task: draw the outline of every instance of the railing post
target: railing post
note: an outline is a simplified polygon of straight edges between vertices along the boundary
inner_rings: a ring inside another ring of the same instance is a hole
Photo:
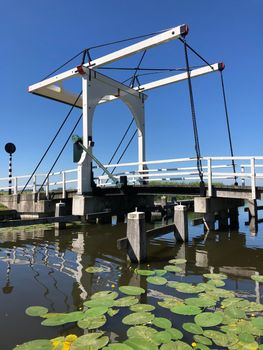
[[[246,178],[242,177],[241,182],[242,187],[245,187],[245,179]],[[244,174],[245,172],[245,167],[243,166],[241,166],[241,173]]]
[[[65,171],[62,171],[62,197],[65,198],[66,198],[66,175]]]
[[[37,178],[36,174],[34,174],[33,179],[33,193],[34,195],[37,191]]]
[[[253,200],[256,199],[256,181],[255,164],[255,158],[251,158],[250,160],[251,170],[251,196]]]
[[[209,158],[207,160],[207,164],[208,180],[208,197],[211,197],[212,195],[212,160],[213,159]]]
[[[18,186],[17,179],[18,181],[17,177],[14,177],[14,185],[13,189],[15,196],[17,193]]]
[[[46,196],[48,199],[49,195],[49,175],[46,181],[46,185],[45,183],[46,187]]]

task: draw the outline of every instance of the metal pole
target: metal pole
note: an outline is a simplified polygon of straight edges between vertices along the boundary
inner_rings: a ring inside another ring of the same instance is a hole
[[[9,187],[8,194],[11,195],[12,193],[12,153],[9,153]]]

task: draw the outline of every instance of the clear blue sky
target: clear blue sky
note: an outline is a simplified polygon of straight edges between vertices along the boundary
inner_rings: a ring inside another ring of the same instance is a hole
[[[262,69],[263,55],[263,0],[223,0],[219,1],[203,0],[166,0],[162,1],[150,0],[102,0],[98,1],[82,0],[47,0],[43,1],[27,0],[1,0],[0,5],[1,69],[1,105],[0,177],[8,175],[8,156],[4,150],[4,146],[8,141],[16,144],[17,150],[14,156],[14,175],[30,174],[68,111],[69,107],[59,103],[29,94],[27,90],[27,86],[37,82],[59,65],[86,47],[106,42],[158,31],[185,23],[189,25],[190,31],[187,37],[188,43],[203,55],[211,63],[224,61],[226,66],[224,73],[235,155],[263,155],[262,139],[263,123]],[[148,160],[154,159],[195,156],[187,84],[172,85],[149,92],[146,104],[146,152]],[[202,155],[229,155],[224,110],[220,86],[219,73],[195,79],[193,83],[201,150]],[[94,125],[95,155],[103,162],[107,162],[131,119],[131,114],[125,106],[118,102],[98,107],[95,114]],[[148,51],[142,66],[147,67],[184,67],[183,48],[179,42],[173,42]],[[58,140],[57,144],[41,167],[41,171],[48,170],[69,133],[79,113],[77,109]],[[69,169],[75,166],[72,160],[72,146],[70,143],[56,169],[65,168]],[[135,141],[124,161],[132,161],[137,159],[137,144]],[[121,47],[119,45],[92,52],[93,59]],[[141,56],[137,55],[131,60],[120,62],[115,66],[136,65]],[[159,79],[162,75],[142,77],[141,82]],[[190,61],[192,65],[198,65],[203,63],[191,54]],[[115,73],[114,77],[124,81],[125,76]],[[80,63],[77,59],[67,69]]]

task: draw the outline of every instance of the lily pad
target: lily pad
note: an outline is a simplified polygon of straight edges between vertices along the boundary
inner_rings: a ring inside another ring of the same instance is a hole
[[[152,314],[148,312],[137,312],[130,314],[123,318],[122,322],[127,325],[140,325],[152,322],[155,316]]]
[[[179,340],[183,338],[183,333],[179,330],[175,328],[169,328],[165,330],[170,333],[172,338],[172,340]]]
[[[189,294],[196,293],[200,293],[204,291],[205,289],[203,285],[194,285],[187,283],[178,283],[175,287],[177,291],[184,293],[191,293]]]
[[[202,296],[198,298],[189,298],[185,299],[185,303],[188,305],[192,305],[200,307],[210,307],[215,306],[216,302],[214,299],[208,297]]]
[[[190,323],[185,323],[182,325],[183,329],[190,333],[195,334],[203,334],[203,330],[202,327],[201,327],[195,323],[192,323],[188,322]]]
[[[202,335],[194,335],[194,340],[198,343],[200,343],[204,345],[212,345],[212,341],[208,338]]]
[[[159,285],[163,285],[167,283],[167,279],[163,277],[159,276],[150,276],[149,278],[148,276],[146,280],[148,280],[146,281],[152,284]]]
[[[83,329],[96,329],[102,327],[106,322],[107,321],[105,315],[100,315],[102,316],[94,317],[86,317],[78,322],[78,327],[82,328]]]
[[[154,325],[158,327],[163,329],[167,329],[172,327],[172,324],[170,320],[166,318],[162,317],[155,317],[152,322]]]
[[[161,350],[192,350],[192,347],[186,343],[182,341],[179,340],[174,342],[172,341],[170,342],[162,345],[160,349]]]
[[[114,304],[114,300],[110,298],[105,298],[107,299],[101,298],[96,298],[84,302],[83,305],[84,305],[91,308],[96,307],[112,307]]]
[[[130,327],[127,332],[128,337],[140,337],[148,339],[152,339],[153,335],[158,331],[154,329],[146,326],[133,326],[135,327]]]
[[[224,333],[214,330],[205,330],[204,332],[204,336],[211,338],[216,345],[224,347],[229,347],[233,346],[238,343],[238,338],[235,334],[231,333]]]
[[[152,305],[146,304],[136,304],[131,306],[130,305],[130,310],[134,312],[147,312],[152,311],[156,308]]]
[[[144,276],[151,276],[155,274],[155,272],[151,270],[147,270],[137,269],[135,270],[136,274]]]
[[[104,268],[102,267],[94,266],[90,266],[84,270],[89,273],[94,273],[105,272]]]
[[[219,279],[210,279],[207,283],[207,284],[217,287],[221,287],[225,286],[225,282],[223,280]]]
[[[107,298],[108,299],[116,299],[118,297],[118,293],[114,291],[111,291],[107,290],[105,291],[101,291],[97,292],[91,296],[92,301],[94,299],[102,298],[105,299]]]
[[[123,297],[118,299],[114,301],[114,306],[119,307],[127,307],[137,304],[139,301],[136,297],[132,296],[125,296],[127,297]]]
[[[185,264],[187,261],[186,259],[180,258],[175,258],[177,259],[172,259],[168,261],[170,264],[179,264],[177,265],[181,264]]]
[[[197,315],[196,315],[194,319],[196,324],[202,327],[212,327],[217,325],[221,323],[223,319],[223,317],[221,313],[219,312],[211,313],[213,312],[204,312]]]
[[[182,268],[178,266],[172,265],[166,265],[165,267],[164,265],[164,270],[165,270],[169,272],[181,272],[182,270]]]
[[[143,339],[142,337],[130,337],[124,342],[125,344],[130,346],[133,350],[158,350],[158,345],[147,339]]]
[[[166,330],[158,332],[155,334],[154,333],[153,339],[159,344],[164,344],[170,342],[172,339],[172,337],[170,333]]]
[[[143,288],[132,286],[120,286],[119,289],[121,292],[125,294],[134,296],[143,294],[144,292],[145,294],[145,290]]]
[[[37,339],[39,340],[35,340],[24,343],[20,345],[18,345],[12,350],[51,350],[53,346],[52,347],[52,343],[49,340],[45,339]]]
[[[251,320],[251,322],[253,325],[254,326],[259,329],[263,329],[263,317],[258,317],[256,318]]]
[[[38,316],[42,317],[46,314],[48,313],[48,309],[46,307],[38,306],[32,306],[28,307],[25,311],[26,314],[30,316]]]
[[[96,333],[89,333],[79,337],[73,342],[70,348],[70,350],[79,350],[88,349],[88,347],[90,347],[94,350],[98,350],[102,348],[108,344],[109,340],[110,339],[106,336],[101,336],[103,332],[100,332]]]
[[[157,276],[162,276],[166,274],[168,272],[166,270],[162,269],[158,269],[154,270],[154,271]]]
[[[196,315],[201,313],[202,311],[203,310],[196,306],[181,304],[179,304],[170,309],[172,312],[177,314],[186,315]]]
[[[133,350],[133,348],[125,344],[119,343],[112,343],[114,344],[109,344],[109,345],[103,348],[103,350],[105,349],[106,350],[106,349],[113,350]]]
[[[62,325],[73,322],[76,322],[84,318],[85,316],[86,315],[82,312],[80,311],[76,311],[74,312],[73,312],[65,314],[63,312],[60,316],[59,314],[55,316],[47,318],[43,321],[41,323],[42,325],[47,326],[57,326]]]
[[[183,304],[183,302],[178,300],[178,299],[171,297],[167,298],[166,297],[163,301],[159,301],[158,304],[159,306],[170,309],[176,305],[179,304]]]
[[[87,317],[95,317],[103,315],[108,312],[108,307],[106,306],[96,306],[98,307],[93,307],[89,309],[86,311],[85,311],[84,315],[85,319]]]
[[[263,275],[251,275],[251,279],[258,282],[263,282]]]
[[[116,315],[117,313],[118,315],[119,309],[117,309],[109,308],[108,312],[107,312],[110,317],[112,317]]]

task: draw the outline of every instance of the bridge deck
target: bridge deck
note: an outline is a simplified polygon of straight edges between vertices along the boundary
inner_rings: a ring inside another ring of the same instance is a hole
[[[93,193],[93,195],[106,196],[110,195],[133,194],[157,194],[177,195],[196,196],[200,196],[200,190],[199,186],[185,185],[171,185],[154,186],[144,185],[138,186],[129,186],[124,189],[120,189],[115,187],[101,188],[96,188]],[[246,199],[251,199],[251,186],[213,186],[213,197],[225,198]],[[256,195],[257,199],[262,200],[263,198],[263,187],[256,187]],[[51,198],[58,199],[62,198],[62,191],[53,191]],[[76,190],[67,191],[67,197],[72,198],[76,194]],[[207,193],[207,186],[206,191]]]

